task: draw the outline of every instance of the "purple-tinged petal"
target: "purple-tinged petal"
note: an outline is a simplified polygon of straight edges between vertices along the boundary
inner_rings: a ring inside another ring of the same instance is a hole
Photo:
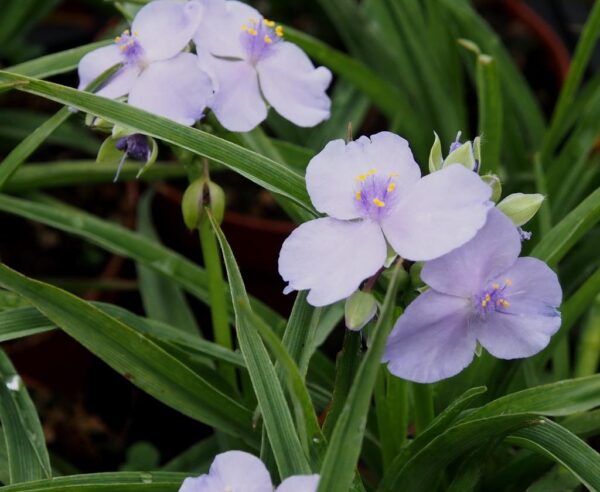
[[[210,106],[221,125],[228,130],[236,132],[247,132],[259,125],[267,117],[267,109],[259,89],[257,73],[251,65],[245,61],[232,61],[213,59],[213,65],[214,73],[217,78],[219,88],[212,101]]]
[[[302,475],[289,477],[283,481],[279,487],[277,487],[276,492],[316,492],[320,477],[317,473],[312,475]]]
[[[126,65],[118,70],[99,90],[95,91],[95,94],[112,99],[122,97],[129,93],[139,78],[140,70],[137,66],[131,65]]]
[[[191,125],[202,117],[204,111],[213,94],[212,82],[209,76],[200,69],[196,55],[189,53],[182,53],[174,58],[150,64],[142,73],[138,80],[132,88],[128,100],[129,104],[170,119],[185,125]]]
[[[468,325],[469,314],[472,309],[471,300],[438,293],[432,290],[428,290],[411,303],[400,317],[388,339],[382,362],[387,362],[389,371],[400,378],[420,383],[431,383],[454,376],[468,366],[473,359],[476,346],[476,337]]]
[[[369,138],[361,137],[356,141],[347,144],[342,140],[335,140],[328,143],[325,148],[310,161],[306,173],[306,180],[308,192],[316,209],[338,219],[351,219],[364,216],[364,212],[357,200],[357,192],[361,191],[363,185],[368,185],[371,179],[380,177],[392,179],[395,184],[394,195],[401,196],[420,178],[420,170],[414,159],[407,140],[388,132],[381,132]],[[374,175],[363,181],[359,181],[374,170]]]
[[[256,67],[259,75],[260,85],[265,98],[274,109],[285,118],[300,127],[313,127],[330,117],[331,101],[326,92],[332,78],[331,72],[325,67],[315,68],[306,54],[297,46],[288,42],[278,43],[273,52],[258,61]]]
[[[293,231],[283,244],[279,258],[279,272],[283,279],[289,283],[284,292],[311,289],[307,298],[309,303],[315,306],[327,305],[350,296],[359,286],[362,281],[376,273],[385,262],[387,250],[385,240],[377,223],[366,220],[353,222],[336,220],[329,218],[320,218],[303,224]]]
[[[495,357],[509,359],[528,357],[537,353],[547,346],[552,335],[560,329],[561,319],[558,309],[562,298],[562,291],[556,274],[543,262],[533,257],[519,258],[513,266],[493,280],[499,285],[503,285],[502,300],[507,302],[489,315],[473,318],[472,326],[480,343]]]
[[[437,258],[468,242],[485,224],[488,212],[492,204],[489,200],[492,190],[478,175],[458,164],[454,164],[421,179],[402,199],[388,216],[383,219],[382,226],[387,239],[393,248],[401,257],[416,261],[425,261]]]
[[[510,219],[497,209],[493,208],[489,211],[486,224],[475,237],[464,245],[437,259],[425,263],[421,273],[422,280],[429,286],[442,293],[466,297],[474,296],[490,283],[492,278],[511,267],[517,260],[521,247],[521,243],[518,231]]]
[[[78,89],[82,90],[106,71],[116,65],[123,62],[123,58],[118,47],[115,44],[103,47],[90,52],[81,58],[78,67],[79,84]]]
[[[148,60],[154,61],[168,59],[182,51],[191,40],[198,28],[202,19],[203,9],[201,2],[197,0],[191,0],[187,2],[177,2],[170,0],[154,0],[142,8],[135,17],[132,24],[132,34],[137,38]]]
[[[186,478],[182,484],[178,492],[222,492],[224,488],[219,477],[213,477],[207,474],[201,476]]]
[[[203,49],[207,49],[212,55],[223,57],[245,59],[246,53],[241,42],[242,26],[247,25],[251,19],[261,20],[263,18],[258,11],[248,5],[234,0],[210,0],[205,4],[206,8],[201,25],[194,37],[195,43]]]
[[[217,455],[211,465],[208,476],[211,480],[206,480],[206,484],[214,487],[214,492],[221,492],[225,490],[231,490],[237,492],[272,492],[273,488],[270,475],[267,469],[261,460],[251,454],[240,451],[229,451]],[[198,489],[193,492],[205,492],[204,489]],[[208,488],[207,491],[213,492],[213,488]]]

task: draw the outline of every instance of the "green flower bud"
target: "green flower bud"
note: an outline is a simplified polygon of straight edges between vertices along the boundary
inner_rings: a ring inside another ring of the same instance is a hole
[[[345,323],[347,328],[353,331],[357,331],[363,328],[375,315],[377,311],[377,301],[371,292],[357,291],[346,299],[345,308]]]
[[[223,220],[225,208],[225,194],[222,188],[212,181],[208,181],[204,178],[199,178],[190,184],[184,194],[182,201],[182,212],[185,224],[191,230],[197,229],[203,221],[207,220],[206,213],[204,213],[204,208],[209,208],[216,222],[220,224]]]
[[[492,192],[491,199],[494,203],[497,203],[501,196],[502,192],[502,187],[500,179],[497,175],[493,174],[489,174],[487,175],[481,176],[481,179],[492,188]]]
[[[545,197],[540,194],[531,194],[515,193],[504,198],[496,207],[510,218],[516,226],[522,226],[534,217],[537,212],[540,208]]]

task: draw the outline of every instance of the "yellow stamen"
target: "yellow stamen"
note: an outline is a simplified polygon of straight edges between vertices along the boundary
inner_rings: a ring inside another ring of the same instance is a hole
[[[283,37],[284,34],[283,27],[279,25],[275,28],[275,32],[278,37]]]
[[[378,198],[374,198],[372,201],[376,206],[380,208],[385,207],[385,203],[379,199]]]
[[[387,192],[393,192],[396,188],[396,184],[394,183],[390,183],[387,188]]]
[[[271,44],[273,41],[271,37],[267,35],[265,35],[263,39],[266,44]]]
[[[369,170],[367,174],[368,176],[373,175],[377,173],[377,170],[374,168],[373,168]]]
[[[511,286],[513,283],[511,279],[506,279],[505,282],[506,286]]]
[[[252,28],[249,28],[251,29],[247,29],[249,30],[247,31],[250,35],[255,36],[258,34],[256,29]]]
[[[367,176],[368,175],[363,174],[361,175],[359,175],[355,177],[356,180],[361,181],[361,182],[366,180]]]
[[[245,24],[244,23],[241,27],[241,30],[245,32],[248,31],[248,26]]]
[[[360,201],[361,199],[361,192],[359,191],[355,193],[355,197],[357,201]]]
[[[116,36],[118,37],[115,37],[114,41],[118,43],[119,42],[120,42],[122,38],[120,36]]]
[[[268,27],[273,27],[275,26],[275,22],[273,20],[265,19],[264,18],[263,23]]]
[[[500,287],[501,286],[497,283],[493,283],[492,286],[495,289],[499,289]]]
[[[497,305],[501,306],[506,308],[510,306],[510,303],[504,299],[502,298],[497,301]]]

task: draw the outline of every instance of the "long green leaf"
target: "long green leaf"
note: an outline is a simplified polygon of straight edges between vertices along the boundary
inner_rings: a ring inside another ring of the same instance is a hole
[[[10,483],[19,483],[51,477],[51,468],[43,431],[34,405],[23,382],[5,352],[0,349],[0,415],[6,443],[9,469]]]
[[[187,415],[224,431],[251,441],[256,437],[252,430],[250,412],[229,397],[217,390],[186,366],[170,355],[151,340],[120,321],[78,298],[53,286],[29,279],[0,264],[0,284],[27,299],[65,332],[149,394]]]
[[[318,492],[347,492],[350,488],[359,456],[364,435],[369,407],[387,337],[392,327],[393,310],[402,264],[397,264],[394,270],[393,276],[384,301],[379,319],[374,329],[374,334],[370,342],[370,346],[359,368],[344,407],[333,431],[325,456],[322,468]]]
[[[482,137],[481,148],[481,174],[497,172],[500,164],[503,120],[502,98],[497,63],[493,58],[482,53],[477,58],[476,76],[479,108],[479,133]]]
[[[245,312],[245,308],[250,309],[249,302],[240,272],[230,247],[220,228],[209,214],[214,230],[220,245],[230,284],[231,294],[236,316],[236,327],[238,342],[248,370],[259,405],[271,446],[282,479],[294,474],[310,472],[310,467],[299,440],[291,414],[273,364],[261,339]]]
[[[544,420],[544,424],[533,427],[522,429],[508,439],[509,442],[542,454],[550,458],[568,469],[585,485],[592,491],[600,491],[600,454],[579,438],[563,427],[549,420]]]
[[[308,210],[314,212],[307,194],[303,178],[286,166],[208,133],[186,126],[122,103],[64,86],[31,78],[8,72],[0,71],[0,81],[8,82],[15,81],[28,81],[25,86],[17,86],[19,90],[26,88],[26,92],[50,99],[95,115],[113,123],[127,127],[133,130],[162,140],[229,167],[262,187],[291,199]]]

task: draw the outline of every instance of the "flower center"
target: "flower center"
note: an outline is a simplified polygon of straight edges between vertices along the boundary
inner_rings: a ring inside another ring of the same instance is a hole
[[[115,41],[125,59],[126,63],[131,64],[139,63],[143,59],[144,51],[139,42],[137,33],[131,34],[129,30],[125,30],[121,35],[116,37]]]
[[[262,59],[270,55],[274,46],[282,40],[283,36],[283,26],[276,25],[274,21],[266,19],[259,20],[250,18],[248,23],[241,26],[242,32],[240,39],[248,58],[251,63],[255,64]]]
[[[506,279],[503,285],[498,283],[494,283],[487,289],[475,297],[475,306],[477,311],[483,316],[495,311],[504,312],[507,308],[511,306],[510,302],[506,299],[506,290],[512,286],[512,279]]]
[[[371,169],[367,173],[356,176],[357,187],[355,193],[355,197],[356,204],[362,216],[378,221],[388,214],[393,205],[395,204],[397,195],[395,192],[397,186],[394,180],[397,174],[378,174],[376,169]]]

